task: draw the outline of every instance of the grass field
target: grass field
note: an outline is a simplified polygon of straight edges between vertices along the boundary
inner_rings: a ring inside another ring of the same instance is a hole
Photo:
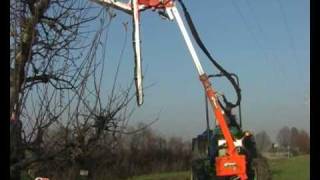
[[[165,173],[157,174],[147,175],[135,177],[129,180],[189,180],[190,178],[190,174],[187,170],[186,172],[175,172]]]
[[[288,159],[283,159],[273,160],[269,162],[270,167],[271,167],[273,178],[275,180],[309,180],[310,178],[310,156],[308,155],[306,156],[300,156]]]
[[[289,159],[283,158],[285,159],[274,159],[269,161],[269,165],[271,169],[273,180],[309,180],[310,178],[310,157],[311,156],[307,155],[306,156],[302,156],[294,157]],[[184,172],[172,172],[155,174],[139,176],[138,177],[134,177],[128,180],[190,180],[190,174],[189,170]],[[24,178],[22,179],[26,180],[30,179]]]
[[[308,155],[306,156],[301,156],[295,157],[288,159],[282,159],[270,160],[269,163],[272,173],[273,180],[309,180],[310,178],[310,156]],[[186,171],[187,172],[181,172],[163,173],[159,174],[147,175],[135,177],[129,180],[189,180],[190,178],[190,172]]]

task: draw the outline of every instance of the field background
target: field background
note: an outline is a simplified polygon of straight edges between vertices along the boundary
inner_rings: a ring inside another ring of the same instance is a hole
[[[301,156],[293,157],[289,159],[285,158],[281,159],[275,159],[269,160],[269,163],[272,173],[273,180],[309,180],[310,178],[310,156],[308,155],[304,155],[306,156]],[[129,180],[189,180],[190,178],[190,172],[186,171],[184,172],[176,172],[166,173],[147,175],[135,177]]]

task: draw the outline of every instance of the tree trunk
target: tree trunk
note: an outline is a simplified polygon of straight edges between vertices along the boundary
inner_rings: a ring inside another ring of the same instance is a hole
[[[17,121],[11,121],[10,124],[10,167],[12,167],[12,165],[17,163],[21,161],[24,157],[24,152],[22,146],[22,139],[21,135],[22,125],[20,120],[15,120]],[[13,180],[20,180],[21,178],[21,170],[18,166],[17,168],[10,169],[10,179]]]
[[[44,13],[48,9],[49,0],[42,0],[38,2],[33,4],[29,7],[32,13],[32,17],[21,17],[21,33],[19,37],[21,41],[18,52],[15,58],[14,68],[10,70],[10,116],[12,116],[10,120],[10,179],[15,180],[21,180],[21,168],[13,166],[15,164],[21,161],[24,157],[24,152],[22,142],[22,123],[19,118],[19,114],[21,110],[19,104],[20,96],[22,92],[22,86],[24,82],[25,78],[25,70],[27,62],[31,59],[31,52],[33,44],[34,36],[36,36],[36,25],[39,21],[39,19]]]

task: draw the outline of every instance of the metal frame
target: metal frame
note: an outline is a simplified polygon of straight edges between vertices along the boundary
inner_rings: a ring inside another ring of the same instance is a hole
[[[241,101],[239,104],[238,114],[239,112],[239,123],[241,129],[242,127],[242,118],[241,105]],[[209,80],[211,78],[217,77],[221,77],[225,75],[222,74],[212,74],[208,75]],[[235,77],[236,79],[237,85],[240,86],[239,78],[236,74],[232,73],[230,73],[230,75]]]

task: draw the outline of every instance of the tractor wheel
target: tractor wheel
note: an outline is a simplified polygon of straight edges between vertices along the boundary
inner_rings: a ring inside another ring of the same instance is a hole
[[[199,180],[194,172],[193,171],[195,170],[192,170],[191,173],[191,180]]]
[[[191,173],[191,180],[206,180],[205,177],[205,173],[204,160],[195,160],[197,161],[193,161],[193,163]]]
[[[254,158],[252,165],[253,166],[252,168],[254,172],[254,177],[249,177],[249,179],[247,180],[271,180],[271,174],[269,166],[267,161],[264,157],[260,157],[255,159]]]
[[[208,159],[202,159],[194,161],[193,161],[191,173],[192,180],[215,180],[211,178],[211,172],[208,172],[212,170],[208,167]]]

